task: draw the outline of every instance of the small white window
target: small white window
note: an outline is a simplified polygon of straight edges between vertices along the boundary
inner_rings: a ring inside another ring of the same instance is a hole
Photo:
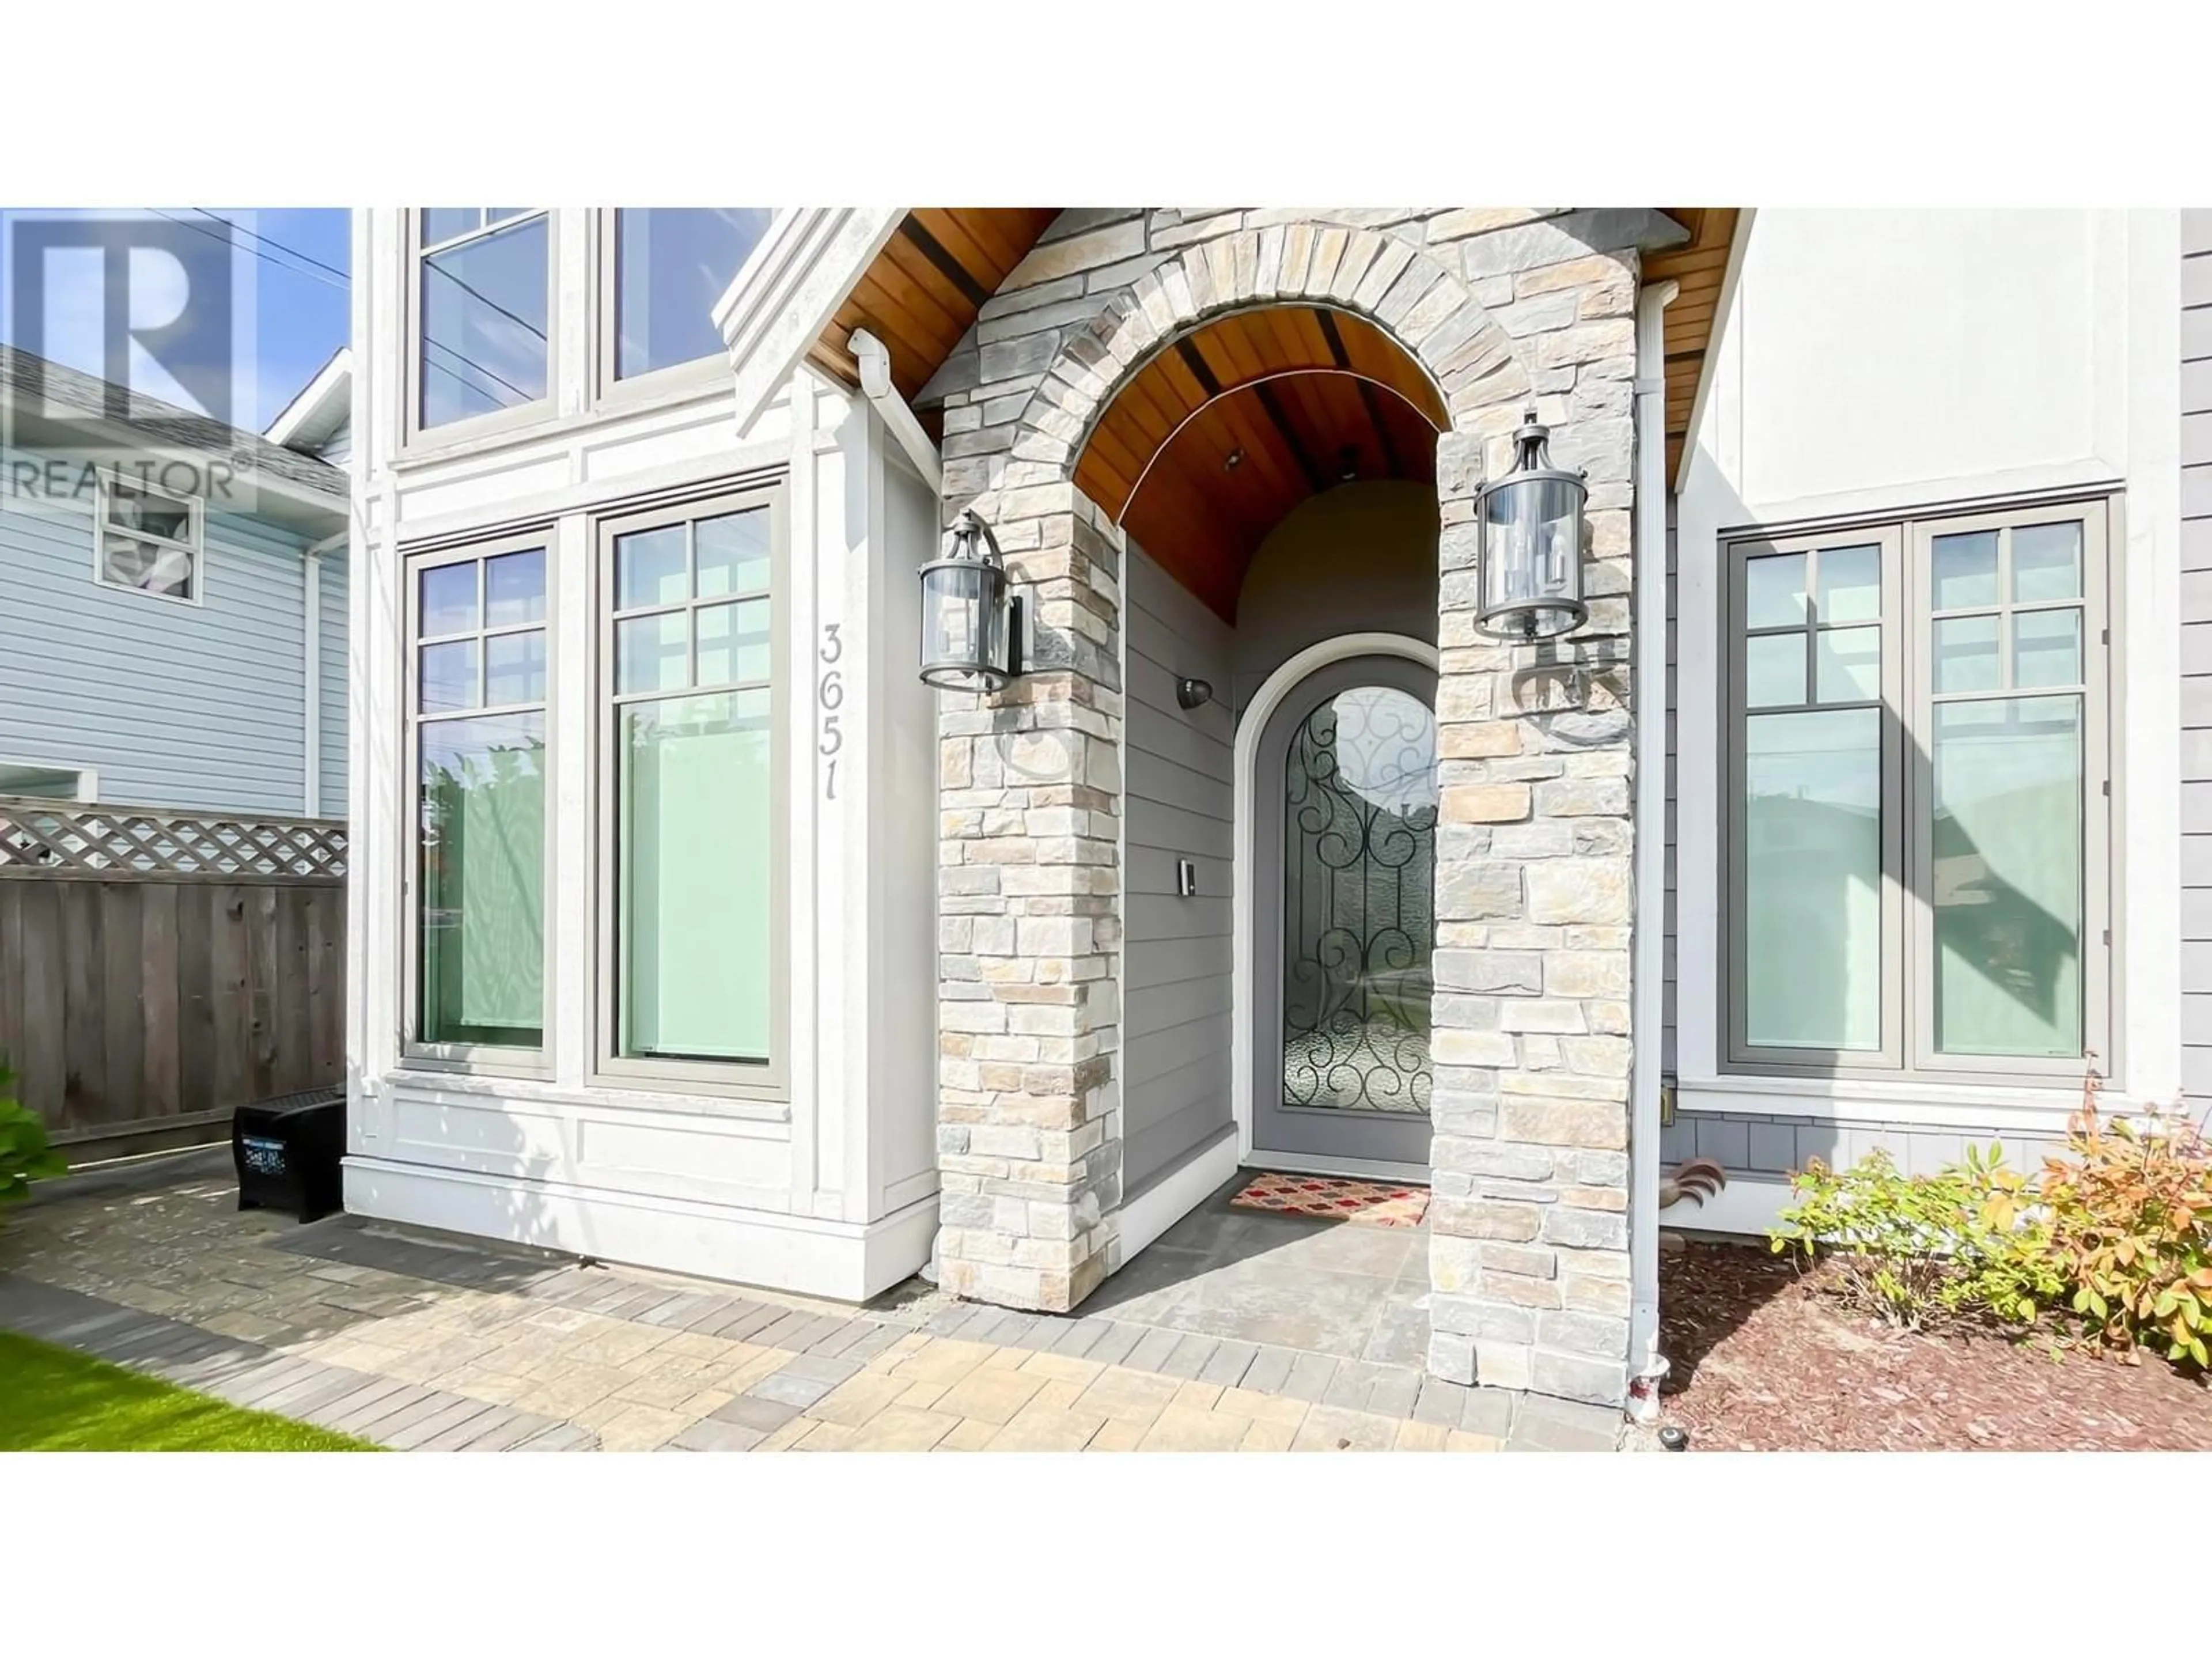
[[[203,503],[192,497],[175,495],[120,473],[101,477],[94,542],[94,576],[99,584],[195,605],[202,602]]]

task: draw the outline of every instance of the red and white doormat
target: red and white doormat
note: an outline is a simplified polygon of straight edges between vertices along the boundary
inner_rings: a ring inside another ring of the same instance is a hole
[[[1419,1226],[1425,1213],[1430,1196],[1428,1190],[1418,1186],[1379,1183],[1352,1179],[1276,1173],[1259,1174],[1231,1200],[1231,1206],[1392,1227]]]

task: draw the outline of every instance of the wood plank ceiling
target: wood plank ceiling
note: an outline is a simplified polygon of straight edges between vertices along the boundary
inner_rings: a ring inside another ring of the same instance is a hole
[[[902,396],[911,400],[954,349],[987,301],[1060,211],[1057,209],[917,209],[910,210],[810,350],[809,360],[848,386],[856,386],[860,376],[848,344],[854,330],[865,327],[889,348],[893,380]]]
[[[1380,331],[1350,314],[1287,306],[1217,320],[1155,357],[1115,398],[1080,460],[1078,482],[1124,520],[1156,558],[1188,563],[1176,572],[1217,610],[1230,615],[1243,562],[1274,520],[1261,520],[1273,502],[1282,511],[1345,476],[1432,477],[1432,437],[1444,417],[1426,379]],[[848,343],[854,329],[866,327],[889,346],[895,384],[911,400],[952,352],[987,301],[1058,216],[1060,209],[919,209],[911,210],[810,350],[810,362],[848,386],[859,380]],[[1688,243],[1644,261],[1645,280],[1675,279],[1681,291],[1665,313],[1666,451],[1669,480],[1676,476],[1713,334],[1738,209],[1663,209],[1692,233]],[[1220,538],[1223,550],[1209,562],[1193,551],[1202,534]]]
[[[1691,240],[1678,248],[1649,257],[1642,270],[1646,282],[1674,279],[1680,284],[1678,295],[1664,312],[1664,360],[1667,474],[1670,487],[1678,476],[1691,418],[1718,319],[1717,310],[1740,210],[1733,208],[1677,208],[1662,210],[1691,232]]]
[[[1232,620],[1245,571],[1265,536],[1300,501],[1346,481],[1392,478],[1433,481],[1435,439],[1448,420],[1440,395],[1412,361],[1372,325],[1350,314],[1305,306],[1279,306],[1233,314],[1201,327],[1153,356],[1126,384],[1098,422],[1077,465],[1076,483],[1170,573],[1225,619]]]

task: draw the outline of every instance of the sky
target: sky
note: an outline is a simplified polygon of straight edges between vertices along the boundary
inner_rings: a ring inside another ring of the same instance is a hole
[[[40,221],[74,218],[137,219],[170,234],[179,224],[197,224],[216,237],[224,234],[211,220],[225,220],[252,234],[235,236],[232,256],[234,424],[263,431],[349,337],[349,214],[343,209],[213,209],[89,210],[0,209],[0,342],[23,347],[92,374],[102,373],[96,323],[103,302],[97,255],[49,264],[33,338],[18,338],[12,273],[21,268],[10,253],[18,232]],[[187,308],[192,303],[179,265],[163,255],[145,264],[134,258],[130,278],[134,313]],[[133,351],[131,384],[137,392],[191,407],[197,402],[156,361]]]

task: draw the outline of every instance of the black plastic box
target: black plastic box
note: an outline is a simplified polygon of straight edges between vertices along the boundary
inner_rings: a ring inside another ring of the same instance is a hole
[[[341,1166],[344,1146],[345,1100],[342,1092],[315,1091],[276,1097],[236,1109],[234,1115],[233,1149],[240,1210],[264,1207],[291,1212],[305,1223],[343,1209]]]

